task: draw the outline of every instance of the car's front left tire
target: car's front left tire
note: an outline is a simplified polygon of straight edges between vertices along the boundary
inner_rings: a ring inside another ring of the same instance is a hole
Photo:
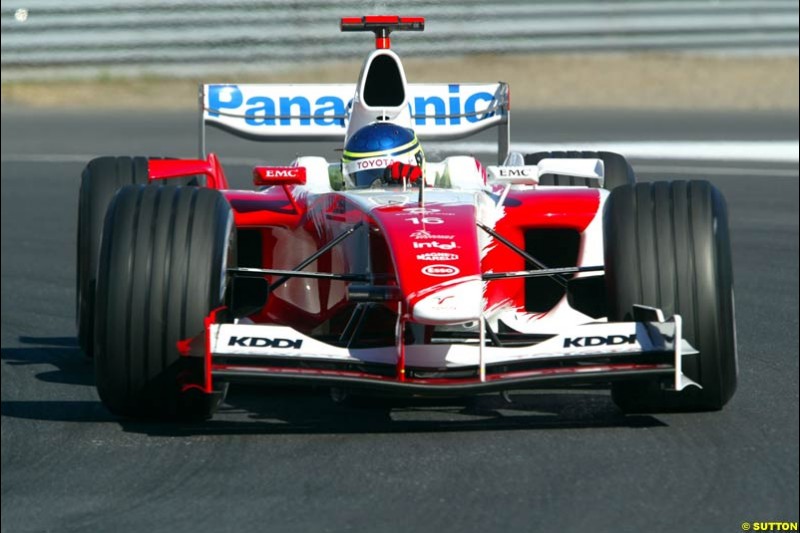
[[[670,390],[651,380],[613,383],[612,396],[616,404],[626,412],[704,411],[721,409],[732,397],[737,385],[737,365],[732,266],[726,203],[721,193],[707,181],[650,182],[620,187],[611,192],[604,209],[604,245],[609,321],[630,321],[634,303],[662,309],[666,318],[678,313],[683,318],[683,337],[701,353],[683,357],[683,370],[688,377],[701,385],[702,389],[691,386],[679,392]]]

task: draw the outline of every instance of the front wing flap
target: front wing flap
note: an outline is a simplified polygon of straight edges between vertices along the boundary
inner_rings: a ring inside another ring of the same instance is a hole
[[[206,378],[203,388],[211,392],[213,382],[255,381],[285,383],[318,384],[420,394],[438,394],[469,393],[562,383],[575,383],[656,377],[667,379],[675,390],[698,385],[682,372],[682,356],[697,356],[698,352],[681,335],[681,318],[677,315],[669,320],[588,324],[570,327],[556,336],[529,345],[499,346],[488,345],[481,347],[480,343],[415,344],[366,348],[351,348],[324,343],[287,326],[242,323],[215,323],[210,319],[202,342],[192,342],[183,355],[205,357]]]

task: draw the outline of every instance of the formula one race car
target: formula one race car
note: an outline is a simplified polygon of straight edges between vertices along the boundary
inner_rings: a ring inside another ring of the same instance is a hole
[[[625,411],[718,410],[735,393],[737,369],[731,261],[725,200],[716,188],[704,181],[637,183],[630,165],[620,154],[596,152],[509,153],[509,92],[507,84],[408,84],[399,56],[389,48],[391,31],[422,31],[423,18],[379,16],[341,19],[342,31],[374,31],[377,48],[367,56],[356,85],[202,85],[200,159],[101,157],[90,162],[82,175],[79,213],[77,303],[80,345],[94,360],[99,397],[113,414],[132,417],[211,416],[231,382],[327,386],[337,393],[460,396],[513,389],[609,383],[614,401]],[[343,143],[342,160],[331,162],[316,156],[300,156],[287,166],[256,166],[253,190],[231,190],[216,154],[205,154],[205,125],[257,140],[336,140]],[[427,162],[420,141],[460,138],[492,127],[498,128],[498,165],[487,166],[467,155]]]

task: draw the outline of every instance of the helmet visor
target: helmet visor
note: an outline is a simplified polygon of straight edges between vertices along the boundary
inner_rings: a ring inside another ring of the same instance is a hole
[[[372,169],[363,170],[352,173],[348,173],[348,185],[352,188],[382,188],[390,181],[387,177],[388,168],[376,168]]]
[[[396,162],[419,166],[419,159],[416,155],[422,151],[418,149],[416,152],[401,155],[365,158],[354,160],[343,159],[343,172],[349,188],[359,188],[380,187],[394,184],[400,186],[401,182],[394,183],[391,179],[389,167]]]

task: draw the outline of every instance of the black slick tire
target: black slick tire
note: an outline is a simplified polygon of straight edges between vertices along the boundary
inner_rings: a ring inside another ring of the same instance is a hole
[[[97,268],[102,228],[106,210],[115,193],[124,186],[134,184],[148,184],[148,157],[123,157],[105,156],[91,160],[82,172],[79,199],[76,282],[76,318],[79,344],[84,353],[91,358],[93,353],[94,300]],[[181,178],[168,181],[175,185],[185,185],[195,178]],[[152,183],[160,186],[166,180],[160,180]]]
[[[107,211],[99,261],[96,301],[94,358],[96,382],[100,398],[109,410],[116,415],[139,418],[205,418],[212,414],[215,404],[180,391],[180,376],[203,374],[202,359],[179,356],[176,341],[192,338],[203,332],[205,318],[211,310],[222,305],[228,260],[233,260],[233,214],[227,201],[219,191],[192,187],[166,187],[127,186],[117,193]]]
[[[626,412],[709,411],[721,409],[733,395],[737,382],[737,363],[733,295],[733,280],[726,203],[721,193],[710,183],[703,181],[674,181],[620,186],[611,192],[604,209],[604,248],[609,321],[631,320],[632,305],[641,304],[661,308],[667,318],[679,313],[683,320],[683,337],[701,353],[683,358],[683,373],[701,385],[702,389],[691,386],[679,392],[668,390],[655,381],[618,382],[612,385],[612,396],[615,403]]]
[[[590,151],[553,151],[551,152],[538,152],[524,156],[525,164],[530,165],[538,164],[542,159],[601,159],[604,164],[604,189],[611,190],[621,185],[633,185],[636,181],[634,171],[624,156],[616,153],[602,151],[598,152]],[[539,181],[540,185],[561,186],[585,186],[599,189],[599,182],[594,179],[562,175],[544,174]]]

